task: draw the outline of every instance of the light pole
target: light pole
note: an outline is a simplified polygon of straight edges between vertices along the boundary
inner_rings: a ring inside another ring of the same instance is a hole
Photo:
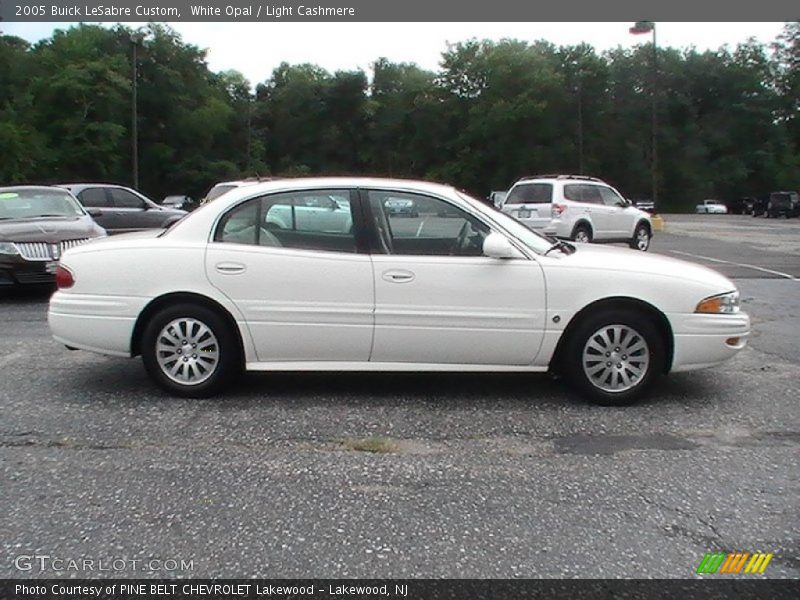
[[[137,50],[143,39],[143,35],[139,32],[130,34],[130,39],[132,46],[132,113],[131,118],[132,170],[133,188],[138,190],[139,186],[138,144],[138,65]]]
[[[652,119],[651,131],[652,137],[652,157],[651,166],[652,188],[652,201],[658,210],[657,198],[658,168],[657,137],[658,137],[657,106],[657,94],[658,72],[657,55],[656,32],[655,22],[647,21],[637,21],[633,27],[629,28],[630,34],[642,34],[652,32],[652,81],[651,85]]]

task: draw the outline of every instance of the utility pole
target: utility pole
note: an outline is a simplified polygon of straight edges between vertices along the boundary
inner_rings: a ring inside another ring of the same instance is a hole
[[[138,62],[137,49],[143,38],[142,33],[131,33],[130,40],[132,44],[132,99],[131,130],[132,162],[132,178],[133,188],[138,190],[139,186],[138,142]]]
[[[647,21],[637,21],[633,27],[629,28],[630,34],[640,34],[652,32],[652,74],[651,89],[652,115],[651,132],[652,136],[651,143],[652,145],[651,154],[652,201],[658,211],[658,199],[657,195],[658,183],[658,154],[657,150],[658,130],[657,107],[658,73],[657,50],[656,29],[655,22]]]

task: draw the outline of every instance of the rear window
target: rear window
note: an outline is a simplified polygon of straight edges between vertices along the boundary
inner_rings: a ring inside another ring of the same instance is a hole
[[[511,190],[506,199],[505,204],[535,204],[548,203],[552,202],[553,185],[549,183],[526,183],[517,185]]]
[[[206,197],[207,202],[215,199],[227,192],[238,187],[235,185],[215,185],[208,193]]]
[[[770,200],[774,203],[784,205],[791,205],[793,198],[792,196],[797,194],[787,193],[771,193],[770,196]]]

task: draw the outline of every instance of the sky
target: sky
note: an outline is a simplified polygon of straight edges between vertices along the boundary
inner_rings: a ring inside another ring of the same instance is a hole
[[[315,64],[329,71],[362,69],[369,72],[371,64],[381,56],[395,62],[413,62],[425,69],[437,70],[441,56],[447,45],[473,38],[498,40],[506,37],[532,42],[542,38],[557,45],[569,45],[587,42],[599,51],[619,46],[628,47],[650,41],[651,35],[630,35],[627,30],[633,23],[551,23],[547,22],[503,23],[357,23],[285,22],[275,21],[262,23],[169,23],[186,42],[208,50],[207,61],[212,71],[239,70],[254,85],[264,81],[281,62]],[[684,48],[695,47],[699,50],[716,49],[725,45],[733,46],[752,37],[766,43],[772,42],[781,32],[784,23],[680,23],[660,22],[656,24],[658,46]],[[4,33],[35,42],[50,36],[55,29],[69,27],[71,23],[17,23],[5,22],[0,29]],[[139,27],[143,23],[127,23],[131,27]]]

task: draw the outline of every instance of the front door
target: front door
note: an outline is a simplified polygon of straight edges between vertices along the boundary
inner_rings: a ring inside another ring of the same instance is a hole
[[[371,260],[367,252],[359,252],[353,226],[353,209],[350,190],[314,191],[273,194],[246,201],[230,210],[221,220],[206,253],[206,271],[210,282],[235,303],[243,315],[255,343],[258,360],[263,362],[328,361],[368,361],[372,341],[374,294]]]
[[[380,240],[373,261],[375,288],[375,336],[371,358],[372,362],[492,365],[530,365],[536,357],[543,336],[545,312],[545,290],[543,273],[537,262],[526,259],[497,260],[483,256],[482,243],[490,228],[474,216],[441,198],[382,190],[365,191],[369,220]],[[417,217],[401,217],[388,209],[396,200],[412,200]]]

